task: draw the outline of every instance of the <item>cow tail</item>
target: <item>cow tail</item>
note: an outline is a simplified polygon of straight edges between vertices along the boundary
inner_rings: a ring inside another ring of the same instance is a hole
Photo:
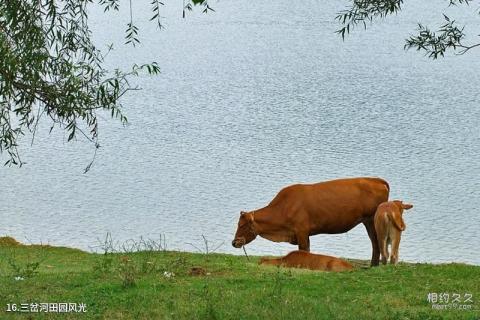
[[[397,229],[400,231],[401,231],[405,230],[405,226],[403,222],[403,220],[400,214],[395,214],[394,212],[390,211],[388,211],[387,214],[389,218],[390,221],[392,222],[396,229]]]

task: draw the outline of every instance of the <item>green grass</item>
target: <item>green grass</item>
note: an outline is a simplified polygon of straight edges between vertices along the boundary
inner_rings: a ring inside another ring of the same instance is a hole
[[[480,267],[461,264],[403,264],[367,269],[365,261],[353,261],[357,268],[352,272],[336,273],[317,272],[305,270],[258,266],[258,257],[235,256],[223,254],[201,254],[167,251],[148,251],[132,253],[93,254],[70,248],[43,246],[24,246],[6,238],[0,238],[0,319],[223,319],[480,319]],[[87,312],[82,314],[13,313],[6,311],[7,303],[20,305],[31,302],[62,302],[83,303],[87,304]],[[473,297],[470,310],[433,310],[427,299],[428,292],[443,293],[471,293]],[[200,275],[190,275],[191,267],[201,267]],[[165,277],[164,272],[173,272],[175,276]],[[14,280],[20,274],[25,280]]]

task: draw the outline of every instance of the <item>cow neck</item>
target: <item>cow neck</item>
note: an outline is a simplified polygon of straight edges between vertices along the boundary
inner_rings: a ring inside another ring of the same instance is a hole
[[[264,207],[264,208],[257,210],[256,210],[252,212],[253,222],[253,227],[254,231],[257,235],[261,235],[263,233],[268,233],[268,227],[271,222],[272,210],[268,207]]]

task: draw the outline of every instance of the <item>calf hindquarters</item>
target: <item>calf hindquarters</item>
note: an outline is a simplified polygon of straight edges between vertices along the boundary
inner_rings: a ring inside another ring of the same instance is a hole
[[[390,263],[395,264],[398,262],[398,257],[399,245],[401,237],[401,233],[405,228],[405,224],[401,215],[400,212],[396,212],[395,209],[388,206],[390,204],[386,203],[379,206],[374,219],[378,243],[380,250],[382,264],[386,264],[389,257],[390,259]],[[388,247],[391,243],[391,253],[389,253]]]

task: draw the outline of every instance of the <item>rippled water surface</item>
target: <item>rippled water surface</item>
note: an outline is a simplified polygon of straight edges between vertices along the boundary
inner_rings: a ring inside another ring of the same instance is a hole
[[[148,3],[135,2],[135,18],[140,26],[142,44],[135,49],[122,45],[127,14],[105,15],[96,10],[91,13],[96,40],[101,48],[111,41],[117,47],[107,58],[111,67],[127,67],[136,62],[158,61],[163,73],[155,78],[141,77],[137,81],[144,89],[126,97],[124,105],[130,124],[125,127],[103,116],[100,136],[102,146],[91,171],[84,175],[82,171],[92,157],[93,148],[85,142],[67,143],[60,131],[48,136],[48,122],[42,125],[32,148],[29,137],[25,137],[22,152],[27,165],[21,168],[0,167],[0,235],[8,234],[22,240],[93,249],[108,231],[119,241],[142,236],[155,238],[164,233],[169,249],[196,250],[190,243],[202,246],[202,234],[221,252],[243,254],[230,245],[240,211],[265,206],[283,186],[299,182],[316,182],[340,177],[379,176],[390,181],[392,198],[400,198],[416,206],[405,215],[407,229],[402,237],[400,260],[439,262],[458,261],[479,264],[480,196],[480,123],[478,50],[463,56],[430,61],[419,53],[403,51],[404,38],[414,31],[417,22],[440,23],[448,1],[437,1],[434,10],[428,9],[425,1],[408,1],[400,14],[372,26],[367,31],[357,30],[344,43],[334,32],[338,27],[333,16],[347,4],[336,1],[223,1],[213,4],[216,12],[208,15],[192,14],[181,20],[181,4],[168,3],[164,10],[166,30],[159,31],[147,22],[150,15]],[[368,259],[371,253],[370,241],[362,225],[345,234],[312,237],[312,251]],[[259,239],[246,247],[250,254],[282,254],[295,247]],[[468,27],[478,19],[469,9],[455,8],[448,11]]]

